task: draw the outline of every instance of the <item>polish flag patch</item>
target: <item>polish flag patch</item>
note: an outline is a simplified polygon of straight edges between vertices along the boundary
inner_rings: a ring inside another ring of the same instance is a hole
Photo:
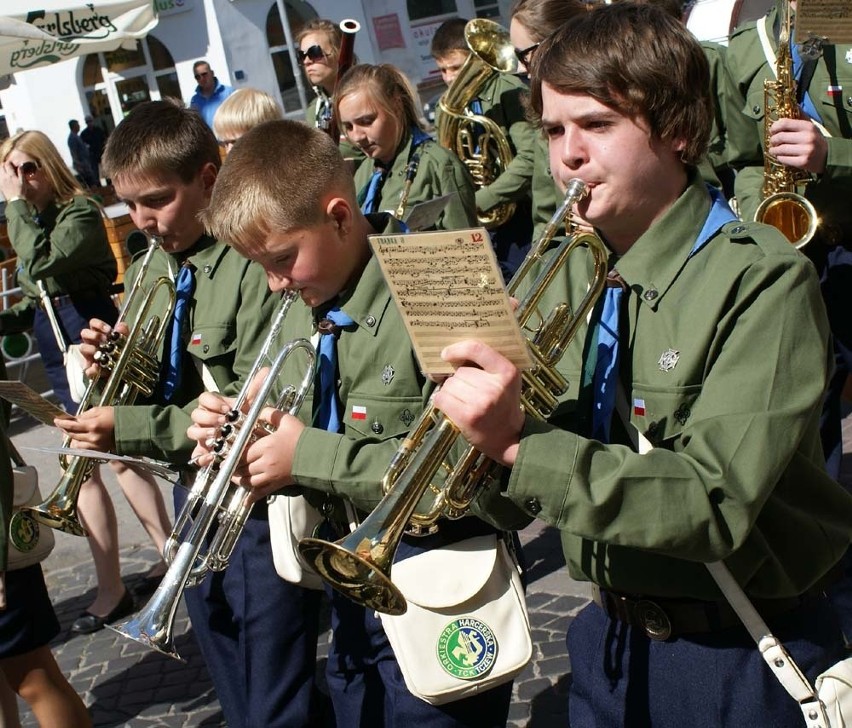
[[[838,85],[827,85],[827,93],[829,97],[834,97],[842,93],[842,86]]]
[[[202,337],[200,333],[193,333],[191,337],[190,344],[193,345],[200,345],[202,341]]]
[[[645,416],[646,412],[644,399],[639,399],[637,398],[633,400],[633,414],[636,416]]]
[[[367,416],[367,410],[366,406],[352,405],[351,416],[353,420],[366,420]]]

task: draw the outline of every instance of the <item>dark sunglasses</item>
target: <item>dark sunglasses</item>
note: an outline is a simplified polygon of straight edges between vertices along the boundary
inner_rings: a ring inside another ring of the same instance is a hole
[[[21,174],[28,179],[33,178],[39,170],[40,166],[37,162],[29,161],[17,166],[13,165],[16,173],[20,170]]]
[[[209,75],[210,75],[210,71],[205,72],[197,73],[194,76],[196,80],[200,80],[200,79]]]
[[[298,60],[300,64],[304,64],[305,60],[309,59],[313,62],[317,62],[323,60],[326,54],[325,53],[320,45],[311,45],[306,51],[298,50],[297,53]]]
[[[529,66],[529,59],[532,53],[539,47],[540,43],[536,43],[524,49],[513,48],[516,57],[520,63],[527,67]]]

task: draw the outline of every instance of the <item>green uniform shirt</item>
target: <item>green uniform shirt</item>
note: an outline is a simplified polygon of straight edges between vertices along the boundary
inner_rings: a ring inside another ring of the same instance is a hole
[[[181,382],[170,403],[155,402],[115,407],[115,439],[117,454],[143,455],[174,462],[186,461],[195,445],[186,435],[195,401],[206,388],[201,379],[201,365],[206,366],[220,391],[230,396],[238,392],[256,357],[278,304],[278,298],[269,291],[265,274],[261,266],[244,258],[227,245],[204,235],[185,258],[194,266],[195,288],[189,308],[189,325],[182,334],[186,350],[183,357]],[[179,265],[177,258],[159,249],[154,256],[145,280],[151,282],[160,276],[175,278]],[[138,276],[141,255],[128,267],[127,280],[132,282]]]
[[[52,203],[38,216],[40,223],[36,221],[35,210],[24,200],[17,200],[7,204],[6,211],[8,236],[18,258],[18,283],[29,298],[38,299],[39,293],[36,282],[41,280],[50,296],[83,292],[106,292],[116,278],[117,264],[109,246],[100,210],[94,202],[82,195],[78,195],[65,205],[60,206]]]
[[[836,244],[852,239],[852,206],[848,203],[852,196],[852,92],[852,45],[825,45],[808,87],[809,96],[821,117],[823,125],[830,134],[825,172],[806,185],[805,194],[813,203],[820,217],[820,234],[827,243]],[[735,136],[729,132],[729,146],[733,147],[730,155],[738,155],[745,166],[736,178],[736,195],[743,219],[752,219],[760,200],[763,181],[763,160],[759,149],[748,154],[764,141],[764,80],[774,77],[759,40],[756,23],[764,23],[764,18],[745,25],[731,36],[726,58],[729,70],[742,101],[741,114],[751,122],[751,131]],[[777,51],[777,32],[772,32],[778,20],[778,8],[774,6],[765,19],[772,49]]]
[[[417,147],[420,158],[418,168],[409,192],[402,219],[406,217],[413,205],[453,192],[457,192],[437,218],[435,229],[451,230],[469,228],[476,225],[476,207],[473,182],[467,169],[453,153],[443,148],[431,139],[427,139]],[[412,137],[407,133],[402,140],[393,162],[381,188],[378,209],[395,215],[403,193]],[[375,161],[367,157],[357,169],[355,175],[355,187],[360,193],[368,184],[375,168]]]
[[[752,597],[780,597],[800,594],[825,574],[847,549],[852,535],[852,497],[825,473],[818,429],[819,413],[831,366],[827,344],[828,328],[813,266],[773,229],[752,223],[729,222],[694,255],[688,256],[711,207],[703,183],[693,175],[689,188],[616,264],[627,285],[620,371],[630,409],[630,421],[656,448],[643,456],[634,451],[616,412],[613,416],[612,444],[605,445],[575,434],[587,406],[577,404],[583,373],[584,326],[558,366],[572,385],[554,420],[574,432],[528,418],[506,492],[519,507],[561,530],[564,553],[572,577],[623,592],[714,600],[720,595],[703,563],[723,559]],[[577,305],[587,288],[582,254],[546,293],[545,313],[562,300]]]
[[[12,472],[12,464],[7,441],[8,423],[10,406],[4,401],[0,407],[0,570],[5,571],[8,558],[8,542],[9,528],[13,510],[13,500],[14,488]],[[7,375],[4,357],[0,356],[0,378],[6,379]]]
[[[535,149],[531,199],[532,200],[533,242],[539,240],[547,224],[561,202],[561,196],[554,182],[549,165],[549,152],[547,140],[541,135],[537,135]]]

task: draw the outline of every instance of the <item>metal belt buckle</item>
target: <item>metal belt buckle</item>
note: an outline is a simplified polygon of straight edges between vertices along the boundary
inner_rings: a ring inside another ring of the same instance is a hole
[[[634,610],[634,616],[638,623],[644,630],[647,636],[651,639],[659,641],[664,641],[670,637],[672,633],[671,621],[665,611],[655,602],[648,600],[641,600],[636,603]]]

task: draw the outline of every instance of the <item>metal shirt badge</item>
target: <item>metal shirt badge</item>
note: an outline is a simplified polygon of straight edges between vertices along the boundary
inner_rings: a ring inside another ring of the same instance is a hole
[[[658,362],[659,369],[664,372],[670,371],[677,365],[679,358],[679,351],[668,349],[662,353]]]
[[[381,378],[382,383],[387,386],[391,384],[395,375],[395,371],[393,367],[389,364],[387,364],[382,371]]]

